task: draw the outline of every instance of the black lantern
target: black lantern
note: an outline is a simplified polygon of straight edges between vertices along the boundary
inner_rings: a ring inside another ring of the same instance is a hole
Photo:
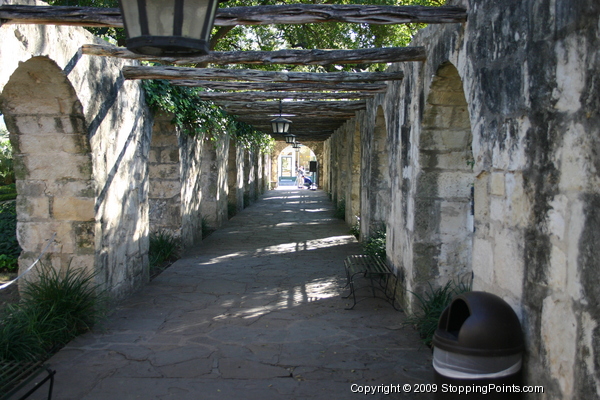
[[[219,0],[119,0],[127,37],[126,45],[129,50],[135,53],[154,56],[168,56],[172,57],[204,55],[208,53],[210,36]]]
[[[292,144],[292,148],[294,149],[298,152],[299,152],[302,145],[300,142],[294,142],[294,144]]]
[[[289,132],[290,124],[293,122],[281,117],[282,111],[282,102],[280,98],[279,105],[279,117],[272,120],[271,121],[272,126],[272,130],[274,134],[286,134]],[[286,139],[286,143],[290,143]]]
[[[289,133],[285,135],[284,135],[286,143],[288,144],[292,144],[296,143],[296,135]]]
[[[278,118],[271,120],[272,127],[273,133],[278,134],[284,134],[288,133],[291,122],[291,121],[281,117],[278,117]]]

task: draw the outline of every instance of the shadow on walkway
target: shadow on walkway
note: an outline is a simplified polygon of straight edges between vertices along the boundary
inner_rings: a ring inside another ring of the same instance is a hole
[[[343,221],[333,218],[333,206],[322,191],[288,189],[268,191],[260,201],[244,210],[118,308],[106,324],[103,332],[84,335],[71,343],[49,361],[57,370],[54,398],[64,400],[174,399],[178,400],[231,399],[254,400],[286,399],[363,399],[365,394],[352,392],[368,386],[378,388],[379,393],[365,397],[371,399],[408,398],[429,399],[427,394],[384,394],[390,388],[401,391],[402,384],[432,383],[431,352],[419,344],[416,331],[402,327],[404,315],[382,300],[372,299],[361,302],[351,311],[343,310],[350,302],[341,298],[345,281],[343,261],[347,255],[360,253],[360,247]]]

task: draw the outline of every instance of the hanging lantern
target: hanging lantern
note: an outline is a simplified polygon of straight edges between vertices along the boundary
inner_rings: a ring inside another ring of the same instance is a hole
[[[291,121],[281,117],[279,117],[272,120],[271,121],[273,133],[278,134],[284,134],[288,133],[291,122]]]
[[[279,117],[272,120],[271,121],[272,126],[272,130],[274,134],[286,134],[289,132],[290,124],[293,122],[282,117],[282,101],[280,98],[279,103]],[[287,142],[287,137],[285,142],[289,143],[291,142]]]
[[[294,142],[296,143],[292,144],[292,148],[296,150],[298,152],[299,152],[302,145],[300,142]]]
[[[127,37],[126,47],[132,52],[145,55],[174,57],[204,55],[208,53],[210,36],[219,0],[119,0]]]
[[[284,135],[286,143],[288,144],[292,144],[296,143],[296,135],[289,133],[285,135]]]

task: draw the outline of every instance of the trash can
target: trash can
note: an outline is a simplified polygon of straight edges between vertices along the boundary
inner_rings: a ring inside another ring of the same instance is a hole
[[[512,308],[498,296],[488,293],[475,291],[457,295],[442,314],[433,338],[434,351],[433,356],[433,365],[437,389],[435,398],[448,400],[459,399],[487,399],[521,399],[522,367],[523,338],[519,320]]]

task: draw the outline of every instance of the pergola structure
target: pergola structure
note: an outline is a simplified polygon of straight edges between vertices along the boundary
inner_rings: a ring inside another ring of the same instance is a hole
[[[168,79],[174,84],[209,89],[199,97],[215,102],[228,113],[266,133],[271,133],[270,120],[279,113],[281,100],[284,115],[293,121],[293,132],[300,141],[323,141],[366,105],[365,99],[386,91],[388,82],[403,79],[403,72],[383,73],[294,73],[239,69],[190,68],[178,65],[276,64],[291,65],[323,65],[387,63],[426,60],[425,48],[420,47],[359,49],[355,50],[303,50],[212,52],[205,56],[181,58],[152,57],[132,53],[126,49],[108,45],[87,45],[82,48],[82,54],[152,61],[174,65],[153,67],[137,66],[124,67],[123,73],[126,79]],[[291,5],[219,8],[215,20],[215,26],[282,24],[298,24],[328,22],[383,24],[418,23],[461,23],[467,20],[465,8],[451,6],[433,7],[411,6],[333,5],[295,4]],[[43,24],[106,27],[123,27],[120,10],[83,7],[10,6],[0,6],[0,19],[3,24]]]

